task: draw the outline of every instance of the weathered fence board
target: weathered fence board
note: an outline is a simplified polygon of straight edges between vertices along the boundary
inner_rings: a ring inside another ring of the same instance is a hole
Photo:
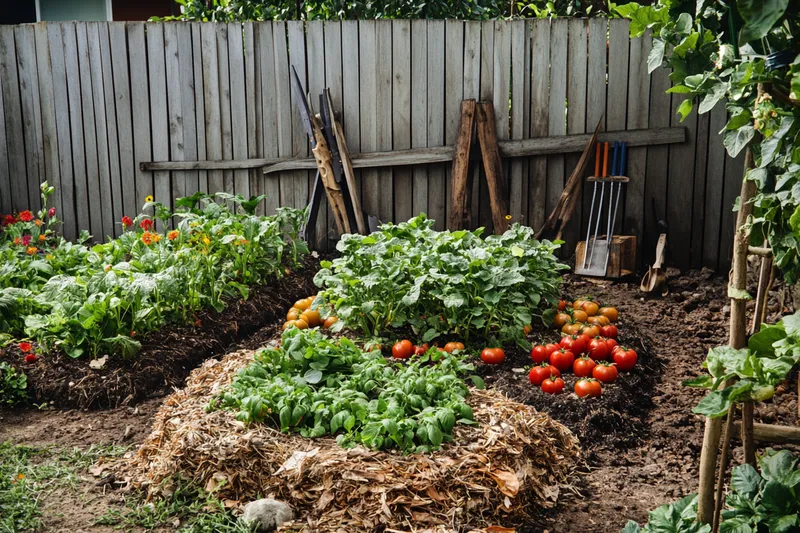
[[[72,22],[0,27],[0,211],[38,208],[38,184],[46,178],[58,188],[54,204],[65,221],[64,234],[72,238],[85,227],[97,238],[121,232],[120,217],[135,215],[147,195],[171,206],[174,197],[200,191],[268,195],[259,212],[272,214],[280,206],[306,206],[314,179],[309,146],[290,88],[290,66],[295,66],[315,112],[319,110],[318,92],[328,87],[352,154],[423,148],[432,152],[408,157],[433,158],[424,165],[380,167],[381,154],[356,159],[358,192],[367,211],[383,220],[400,221],[424,211],[443,229],[450,207],[450,152],[435,150],[455,144],[463,97],[494,103],[497,132],[508,156],[530,139],[591,132],[602,116],[602,132],[686,126],[686,143],[631,146],[625,199],[615,229],[639,236],[640,260],[651,261],[660,218],[669,223],[671,261],[681,267],[727,267],[732,240],[732,206],[742,176],[741,162],[728,159],[717,133],[726,119],[723,106],[680,123],[675,113],[681,99],[664,93],[670,83],[666,70],[646,73],[651,36],[630,40],[627,21],[596,18],[590,20],[438,21],[432,20],[205,23]],[[578,156],[555,149],[503,161],[512,218],[538,228],[558,198]],[[485,176],[476,163],[473,173],[471,226],[492,226]],[[585,232],[592,190],[588,187],[566,232],[566,257]],[[328,208],[321,207],[316,246],[332,247],[337,237]],[[266,175],[251,162],[281,163]],[[146,170],[140,163],[176,162]],[[301,165],[284,165],[287,158],[307,159]]]

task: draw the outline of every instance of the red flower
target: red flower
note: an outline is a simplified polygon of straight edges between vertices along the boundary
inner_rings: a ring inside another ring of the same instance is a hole
[[[24,341],[19,343],[19,348],[22,352],[27,353],[31,351],[32,349],[32,344],[29,342]]]
[[[29,235],[24,235],[22,239],[22,243],[24,246],[28,246],[29,245],[31,240],[31,236]]]
[[[55,207],[51,207],[48,211],[48,216],[50,217],[54,217],[56,213],[56,209]]]
[[[145,219],[140,222],[140,226],[143,230],[148,231],[152,230],[153,225],[153,221],[150,219]]]
[[[29,222],[33,220],[34,216],[32,212],[28,210],[24,211],[19,214],[20,221],[21,220],[25,222]]]
[[[133,226],[133,220],[128,216],[123,216],[121,220],[122,226],[123,224],[123,229]]]
[[[25,363],[32,363],[36,362],[37,358],[38,357],[34,354],[27,354],[24,358]]]
[[[9,214],[10,215],[5,215],[4,220],[5,220],[5,224],[9,225],[15,223],[16,220],[15,220],[14,216]]]

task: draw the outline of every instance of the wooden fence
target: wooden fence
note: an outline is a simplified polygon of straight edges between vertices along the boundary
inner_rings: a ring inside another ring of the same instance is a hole
[[[314,101],[323,87],[330,87],[352,153],[454,145],[462,98],[492,100],[495,106],[499,139],[520,139],[590,132],[600,118],[606,131],[677,126],[679,97],[664,93],[670,83],[665,69],[648,76],[646,65],[651,39],[628,39],[628,21],[597,19],[474,22],[425,20],[270,22],[246,24],[73,22],[0,27],[0,213],[39,206],[38,184],[46,179],[57,187],[55,202],[68,238],[85,228],[97,237],[119,233],[121,216],[136,214],[148,194],[164,203],[199,190],[268,195],[263,210],[270,213],[278,206],[305,206],[314,174],[305,169],[266,175],[259,169],[143,171],[139,163],[154,161],[195,161],[309,157],[309,150],[289,88],[289,66],[294,64]],[[687,143],[631,148],[627,167],[630,178],[618,230],[640,236],[640,258],[651,261],[658,232],[657,220],[664,219],[669,225],[670,262],[679,266],[728,268],[734,220],[731,208],[739,189],[743,162],[727,159],[719,132],[727,119],[722,105],[707,114],[686,119]],[[400,221],[424,211],[443,229],[447,220],[450,164],[358,170],[363,207],[384,221]],[[513,218],[538,228],[555,203],[580,154],[570,153],[505,160],[505,173]],[[485,181],[475,180],[472,217],[476,225],[492,226]],[[591,191],[585,191],[584,202],[566,235],[570,251],[586,225]],[[334,225],[324,206],[318,223],[319,247],[332,244]]]

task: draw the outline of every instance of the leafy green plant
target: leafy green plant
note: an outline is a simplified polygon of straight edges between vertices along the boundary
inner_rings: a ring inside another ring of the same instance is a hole
[[[787,450],[778,451],[769,450],[759,459],[760,472],[748,463],[734,468],[719,527],[720,533],[753,533],[757,532],[794,533],[800,530],[800,471],[797,467],[797,459]],[[696,522],[697,495],[690,495],[674,503],[662,506],[650,512],[648,522],[643,528],[631,520],[621,533],[709,533],[712,526]]]
[[[347,338],[332,341],[317,330],[299,330],[293,327],[285,331],[279,348],[262,350],[256,354],[255,361],[236,375],[230,387],[213,400],[210,407],[237,410],[237,420],[247,423],[269,422],[285,432],[296,432],[305,437],[312,438],[335,434],[341,446],[363,445],[375,449],[395,447],[410,452],[426,452],[452,440],[454,425],[473,423],[472,410],[466,402],[468,388],[462,377],[475,368],[458,357],[435,349],[404,364],[390,362],[378,351],[364,352]],[[482,386],[481,378],[473,377],[473,383]]]
[[[8,406],[12,406],[17,404],[26,400],[27,396],[26,388],[27,386],[27,379],[24,373],[19,372],[8,363],[4,361],[0,361],[0,405],[4,404]]]
[[[562,279],[559,273],[568,267],[559,263],[553,254],[559,244],[535,240],[531,228],[516,224],[503,234],[481,238],[483,229],[439,232],[432,229],[433,223],[423,214],[401,224],[387,224],[369,236],[345,235],[336,247],[342,255],[331,262],[323,262],[314,282],[323,289],[322,299],[332,305],[339,320],[333,327],[359,328],[366,334],[377,336],[388,329],[409,326],[426,342],[445,334],[453,334],[467,340],[472,336],[494,337],[500,341],[523,340],[522,329],[535,316],[542,316],[545,308],[555,308]]]
[[[800,43],[800,3],[787,0],[737,0],[730,2],[711,0],[660,0],[651,6],[631,3],[615,7],[618,13],[631,19],[631,35],[638,36],[650,27],[653,34],[653,47],[647,63],[651,72],[666,62],[674,85],[668,92],[686,97],[678,109],[683,121],[697,104],[699,113],[707,113],[720,101],[726,101],[729,119],[721,135],[728,152],[733,158],[749,146],[754,154],[755,167],[745,176],[757,184],[757,193],[754,199],[754,216],[748,221],[751,243],[760,246],[767,239],[775,255],[775,262],[791,285],[800,277]],[[758,86],[764,89],[759,97]]]
[[[748,401],[766,401],[774,396],[775,386],[785,380],[794,367],[800,362],[800,313],[784,317],[778,324],[764,327],[749,339],[747,348],[738,350],[725,346],[717,347],[710,350],[703,365],[710,373],[684,383],[686,385],[710,389],[709,394],[694,408],[693,412],[713,418],[724,416],[732,403]],[[731,382],[728,387],[719,388],[724,382]]]

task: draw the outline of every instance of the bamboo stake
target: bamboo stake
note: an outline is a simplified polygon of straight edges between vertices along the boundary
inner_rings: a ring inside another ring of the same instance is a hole
[[[733,431],[733,422],[735,410],[735,404],[731,404],[728,410],[727,418],[722,440],[722,449],[717,478],[719,481],[716,489],[714,514],[713,517],[712,532],[719,532],[719,522],[723,501],[722,495],[724,486],[724,482],[729,462],[730,446],[730,442]]]
[[[713,517],[715,501],[715,479],[722,420],[707,418],[705,428],[699,469],[698,512],[698,522],[709,524],[713,523]],[[755,193],[755,182],[747,178],[747,171],[754,166],[753,154],[748,146],[745,157],[745,172],[741,188],[739,208],[736,223],[736,230],[734,238],[732,274],[730,284],[734,289],[746,290],[748,234],[742,229],[753,210],[751,200]],[[745,300],[731,297],[729,344],[733,349],[745,348],[747,330]]]
[[[743,403],[742,408],[742,417],[741,434],[744,457],[744,463],[756,466],[755,447],[754,430],[753,432],[754,404],[751,400]]]

